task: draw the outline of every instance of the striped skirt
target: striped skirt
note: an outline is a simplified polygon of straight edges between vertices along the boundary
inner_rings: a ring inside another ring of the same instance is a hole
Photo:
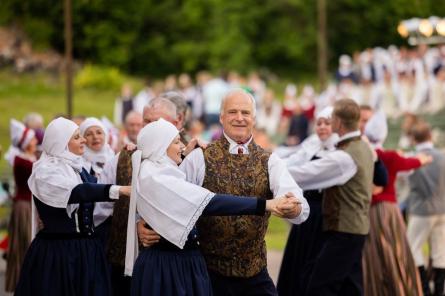
[[[388,202],[382,202],[371,206],[370,213],[370,232],[365,244],[363,251],[363,271],[364,295],[369,296],[387,296],[422,295],[421,283],[417,268],[410,250],[406,235],[406,227],[397,204]]]
[[[8,227],[9,243],[8,248],[7,263],[5,279],[5,290],[9,292],[14,292],[20,274],[20,270],[27,250],[31,241],[31,202],[23,200],[14,200],[10,219]]]

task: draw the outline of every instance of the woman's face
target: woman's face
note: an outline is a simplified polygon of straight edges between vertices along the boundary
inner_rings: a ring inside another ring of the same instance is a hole
[[[332,135],[332,131],[331,120],[326,118],[322,118],[324,117],[317,119],[316,124],[315,130],[317,134],[321,141],[325,141],[326,140]]]
[[[86,146],[90,149],[97,152],[101,150],[105,143],[105,134],[101,127],[95,126],[90,126],[85,132],[84,136],[86,140]]]
[[[37,151],[37,147],[38,141],[36,137],[33,137],[30,141],[28,145],[26,146],[24,150],[26,153],[33,154]]]
[[[175,137],[175,138],[171,143],[167,149],[167,156],[171,158],[173,161],[179,165],[182,161],[182,153],[185,148],[184,144],[181,141],[179,135]]]
[[[84,146],[86,142],[85,138],[80,135],[80,132],[78,128],[73,134],[69,142],[68,143],[68,148],[71,153],[81,156],[84,152]]]

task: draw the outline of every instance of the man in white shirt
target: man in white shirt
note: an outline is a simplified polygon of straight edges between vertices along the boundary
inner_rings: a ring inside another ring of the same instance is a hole
[[[337,146],[337,150],[327,155],[321,159],[312,161],[300,167],[294,167],[290,170],[296,180],[306,189],[318,189],[327,188],[324,193],[322,210],[323,216],[323,229],[325,236],[323,245],[317,257],[307,288],[306,295],[363,295],[362,269],[361,264],[363,246],[366,236],[369,231],[369,208],[371,199],[373,174],[373,156],[368,144],[362,141],[358,127],[360,115],[360,108],[352,99],[343,99],[335,102],[332,120],[332,129],[340,136]]]
[[[304,222],[309,214],[309,207],[300,188],[289,173],[284,162],[278,156],[266,152],[253,141],[252,134],[255,118],[255,102],[253,97],[241,88],[228,92],[222,101],[221,108],[220,121],[223,127],[224,135],[205,149],[195,149],[185,158],[180,167],[187,174],[187,180],[215,192],[239,195],[247,195],[268,199],[291,192],[301,203],[292,214],[285,217],[295,224]],[[264,295],[277,295],[276,289],[267,271],[265,236],[269,216],[259,217],[236,216],[234,217],[202,217],[198,223],[198,228],[202,250],[205,257],[215,295],[248,295],[253,293]]]

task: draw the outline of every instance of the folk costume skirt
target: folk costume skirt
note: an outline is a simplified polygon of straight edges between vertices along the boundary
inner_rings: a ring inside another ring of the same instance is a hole
[[[362,263],[363,269],[364,295],[369,296],[380,295],[378,296],[407,295],[422,295],[422,291],[420,277],[417,269],[407,240],[406,231],[406,227],[397,204],[389,202],[381,202],[371,206],[370,211],[370,231],[363,250],[363,259]]]
[[[111,286],[108,266],[100,239],[95,237],[89,238],[72,236],[68,238],[69,234],[63,237],[59,235],[43,234],[40,232],[32,242],[25,257],[15,295],[19,296],[24,295],[60,296],[91,295],[112,295]]]
[[[199,249],[169,250],[165,250],[154,247],[143,249],[137,259],[133,271],[131,289],[131,295],[136,296],[149,295],[154,296],[158,295],[167,296],[203,296],[212,295],[212,289],[204,258]]]
[[[27,250],[31,242],[31,202],[24,200],[14,200],[10,219],[8,229],[9,240],[6,271],[5,278],[5,290],[8,292],[14,292],[17,283],[20,275],[20,270]]]
[[[304,223],[297,225],[293,225],[289,235],[282,261],[277,286],[277,291],[280,296],[293,295],[304,295],[307,283],[312,272],[315,260],[323,245],[322,216],[321,208],[322,204],[322,195],[309,190],[306,194],[311,211],[310,215]]]

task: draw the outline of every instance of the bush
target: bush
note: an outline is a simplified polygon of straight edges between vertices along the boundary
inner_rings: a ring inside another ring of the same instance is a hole
[[[107,67],[91,65],[86,65],[76,74],[74,82],[75,86],[79,88],[91,88],[105,90],[105,89],[118,91],[125,80],[124,75],[120,71],[120,70],[114,67]]]

